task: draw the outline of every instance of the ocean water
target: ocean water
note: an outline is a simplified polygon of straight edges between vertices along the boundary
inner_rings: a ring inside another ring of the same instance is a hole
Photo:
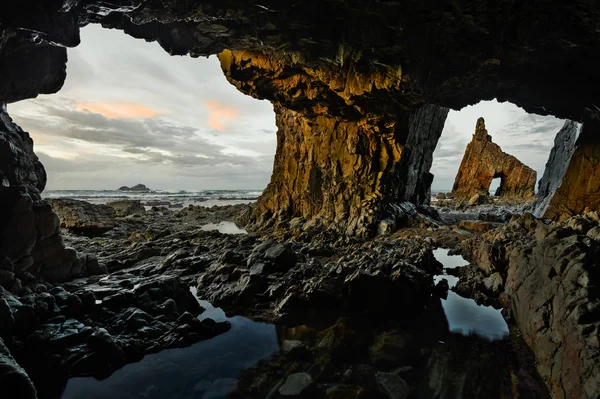
[[[250,203],[255,201],[262,194],[262,190],[154,190],[147,192],[124,191],[114,190],[47,190],[42,193],[42,197],[47,198],[69,198],[81,200],[95,204],[104,204],[108,202],[127,199],[132,200],[140,200],[144,204],[155,201],[169,202],[161,206],[169,206],[173,207],[186,206],[190,204],[210,207],[216,205],[220,206]]]

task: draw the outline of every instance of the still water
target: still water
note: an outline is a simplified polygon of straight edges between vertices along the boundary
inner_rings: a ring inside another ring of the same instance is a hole
[[[270,356],[279,350],[275,325],[257,322],[238,316],[227,318],[222,310],[201,299],[200,303],[206,310],[199,318],[209,317],[217,321],[228,320],[232,326],[228,332],[185,348],[168,349],[158,353],[145,356],[140,362],[127,365],[113,373],[109,378],[99,381],[92,377],[72,378],[68,382],[61,399],[121,399],[142,398],[195,399],[199,398],[210,399],[225,398],[235,388],[236,380],[244,370],[252,366],[261,359]]]
[[[509,334],[508,326],[500,311],[489,306],[478,305],[474,300],[468,298],[464,298],[449,290],[447,299],[441,299],[443,309],[448,322],[450,331],[466,335],[476,335],[491,341],[506,338]],[[448,249],[439,248],[434,251],[434,257],[443,264],[445,269],[450,269],[461,266],[465,266],[469,263],[459,255],[448,255]],[[458,278],[444,273],[434,277],[435,284],[442,279],[446,279],[451,289],[456,285]]]

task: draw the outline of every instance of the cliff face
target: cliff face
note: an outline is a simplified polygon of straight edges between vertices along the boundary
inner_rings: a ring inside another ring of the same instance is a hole
[[[517,158],[503,152],[499,146],[492,142],[492,138],[485,128],[485,122],[483,118],[478,118],[476,129],[472,141],[468,144],[453,186],[452,194],[456,197],[469,197],[476,194],[489,195],[489,188],[493,179],[499,177],[502,181],[495,195],[506,197],[527,198],[534,196],[534,189],[537,177],[537,172],[520,162]]]
[[[573,154],[575,150],[576,142],[581,129],[581,125],[573,121],[566,121],[563,127],[558,133],[556,137],[543,175],[538,184],[538,192],[533,212],[536,217],[543,217],[558,188],[561,184],[564,176],[568,168]]]
[[[398,202],[411,201],[418,204],[427,203],[432,178],[429,174],[433,152],[442,130],[449,109],[432,105],[408,104],[403,108],[394,103],[382,105],[377,104],[377,93],[382,90],[400,89],[402,82],[401,71],[380,67],[361,71],[351,68],[343,75],[297,66],[293,68],[274,55],[244,52],[225,51],[219,55],[224,72],[228,80],[240,90],[257,98],[270,98],[276,105],[278,141],[272,177],[270,183],[259,200],[255,212],[255,227],[263,227],[299,216],[309,225],[322,224],[343,234],[367,236],[374,233],[376,222],[391,215],[387,205]]]
[[[40,194],[46,183],[46,171],[33,151],[33,142],[27,133],[14,124],[6,112],[6,108],[2,107],[0,114],[0,226],[0,286],[17,293],[21,290],[21,280],[41,276],[52,281],[67,279],[79,274],[85,266],[85,261],[80,259],[74,249],[65,248],[60,233],[58,216],[53,212],[49,204],[42,200]]]
[[[548,203],[548,207],[543,214],[545,218],[556,220],[563,220],[580,213],[587,211],[600,210],[600,141],[597,137],[597,132],[600,128],[600,123],[593,121],[586,121],[581,128],[577,137],[577,132],[571,131],[572,140],[576,140],[574,152],[571,148],[572,155],[568,160],[568,165],[562,177],[557,176],[553,179],[554,183],[559,180],[560,184]]]

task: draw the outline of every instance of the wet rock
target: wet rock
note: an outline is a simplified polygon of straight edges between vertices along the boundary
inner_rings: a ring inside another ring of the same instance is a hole
[[[475,205],[484,197],[489,195],[488,191],[493,179],[499,176],[502,180],[496,194],[500,196],[526,198],[534,196],[534,188],[537,178],[537,173],[532,169],[522,163],[514,157],[503,152],[500,147],[492,142],[492,137],[486,132],[484,118],[478,118],[476,130],[472,140],[468,145],[455,180],[452,192],[453,197],[471,198],[468,205]]]
[[[117,217],[123,217],[133,215],[144,215],[146,212],[144,207],[139,200],[121,200],[119,201],[108,202],[107,205],[113,209]]]
[[[369,348],[369,353],[371,361],[374,367],[380,370],[388,371],[399,366],[410,364],[414,361],[417,355],[412,337],[407,333],[400,331],[387,331],[376,336],[373,343]]]
[[[287,398],[306,398],[313,394],[316,388],[316,385],[310,374],[303,372],[301,373],[296,373],[288,376],[285,382],[279,389],[279,393],[282,397]]]
[[[308,353],[307,349],[305,345],[302,341],[296,340],[285,340],[280,348],[283,352],[292,356],[302,356]]]
[[[289,245],[278,243],[269,247],[264,253],[264,258],[269,261],[273,262],[276,267],[282,270],[287,270],[291,268],[296,264],[297,258],[294,252]]]
[[[19,398],[28,399],[37,399],[36,390],[32,382],[27,374],[19,364],[15,360],[12,356],[1,337],[0,338],[0,392],[9,395],[18,395]]]
[[[443,278],[436,284],[435,289],[435,294],[441,298],[446,299],[447,299],[449,287],[448,280],[444,278]]]
[[[485,232],[490,230],[494,228],[495,226],[491,223],[487,222],[471,221],[461,221],[458,226],[459,228],[470,231]]]
[[[502,291],[503,287],[503,280],[501,274],[497,272],[487,277],[483,280],[483,284],[486,290],[491,293],[496,295],[500,293]]]
[[[60,226],[69,230],[75,233],[90,236],[100,235],[107,231],[112,230],[115,226],[115,213],[112,207],[105,205],[95,205],[83,201],[71,199],[49,199],[48,201],[60,218]]]
[[[404,399],[408,397],[410,393],[410,388],[406,382],[402,378],[396,374],[392,373],[381,372],[377,372],[375,376],[376,381],[380,391],[386,398],[393,399]]]

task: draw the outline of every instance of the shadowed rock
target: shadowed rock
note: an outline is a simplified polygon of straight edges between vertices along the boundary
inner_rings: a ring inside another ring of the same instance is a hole
[[[452,195],[458,198],[469,198],[477,194],[488,196],[491,183],[494,178],[501,178],[501,184],[496,192],[496,196],[524,198],[534,197],[534,188],[538,174],[534,170],[520,162],[517,158],[503,152],[499,146],[492,142],[492,138],[485,128],[485,122],[483,118],[478,118],[476,129],[472,141],[468,144],[453,186]]]

